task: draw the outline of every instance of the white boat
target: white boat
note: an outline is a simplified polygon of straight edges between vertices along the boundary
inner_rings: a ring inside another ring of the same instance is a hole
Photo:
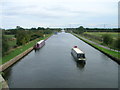
[[[79,61],[85,61],[86,60],[85,57],[85,53],[78,48],[76,47],[78,46],[74,46],[71,51],[71,53],[76,60]]]
[[[42,41],[37,42],[35,46],[34,45],[34,49],[38,49],[42,48],[45,44],[45,40],[40,40]]]

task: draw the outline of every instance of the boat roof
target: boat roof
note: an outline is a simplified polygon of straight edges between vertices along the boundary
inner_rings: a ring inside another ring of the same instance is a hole
[[[83,54],[85,53],[78,48],[73,48],[73,50],[74,50],[78,53],[83,53]]]
[[[43,42],[45,40],[42,40],[38,42],[36,43],[39,44]]]

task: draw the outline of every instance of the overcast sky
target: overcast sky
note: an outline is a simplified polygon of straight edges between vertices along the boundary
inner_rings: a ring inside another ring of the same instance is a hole
[[[119,26],[118,25],[118,1],[120,0],[0,0],[0,15],[1,15],[0,19],[2,19],[2,23],[0,27],[5,28],[14,28],[17,26],[21,26],[25,28],[38,27],[63,27],[61,28],[68,27],[77,27],[83,25],[81,26],[88,27],[99,27],[103,28],[105,25],[106,29],[107,27],[111,28]]]

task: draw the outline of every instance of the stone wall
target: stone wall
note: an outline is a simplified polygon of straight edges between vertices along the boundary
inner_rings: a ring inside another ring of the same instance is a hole
[[[7,83],[2,76],[1,74],[0,77],[0,90],[9,90],[8,84]]]

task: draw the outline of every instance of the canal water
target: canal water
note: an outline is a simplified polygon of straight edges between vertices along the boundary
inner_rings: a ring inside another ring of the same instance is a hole
[[[46,45],[38,51],[33,51],[11,67],[5,71],[5,78],[8,82],[9,87],[12,88],[117,88],[118,86],[118,64],[116,63],[105,55],[100,52],[77,38],[71,34],[63,32],[52,36],[46,41]],[[76,62],[71,54],[71,48],[76,45],[81,49],[81,50],[85,52],[87,61],[86,60],[86,64],[78,63]]]

